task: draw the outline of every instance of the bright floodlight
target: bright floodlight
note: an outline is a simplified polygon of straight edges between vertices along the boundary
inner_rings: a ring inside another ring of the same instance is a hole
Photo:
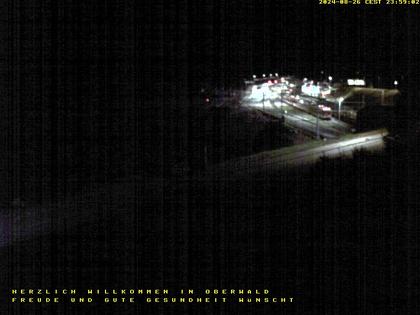
[[[260,86],[256,86],[255,84],[252,88],[251,94],[249,97],[249,98],[255,100],[253,101],[257,102],[273,98],[273,93],[270,91],[268,83],[265,83]]]
[[[320,87],[316,85],[306,84],[301,87],[302,94],[303,93],[310,96],[314,97],[318,97],[321,91],[320,92]]]
[[[332,79],[332,76],[329,76],[328,79],[330,81],[332,81],[333,77]]]
[[[396,86],[398,85],[398,81],[396,79],[394,82],[395,87]]]

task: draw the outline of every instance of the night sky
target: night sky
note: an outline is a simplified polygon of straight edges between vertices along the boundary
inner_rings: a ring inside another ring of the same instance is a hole
[[[67,1],[61,3],[28,1],[12,3],[8,11],[2,12],[3,16],[13,17],[13,23],[8,24],[9,29],[15,36],[9,37],[9,44],[20,49],[9,58],[21,65],[20,75],[41,73],[40,67],[55,72],[58,79],[69,85],[66,80],[87,79],[87,74],[103,76],[101,71],[106,71],[107,84],[113,81],[130,84],[134,81],[149,90],[148,80],[179,82],[184,82],[183,77],[188,77],[188,83],[193,84],[197,80],[218,84],[258,73],[277,71],[281,73],[317,75],[321,69],[336,76],[353,74],[358,71],[365,76],[390,75],[409,75],[411,66],[415,63],[419,32],[417,8],[356,6],[320,6],[315,0],[296,3],[289,1],[246,1],[209,1],[197,3],[192,1],[180,1],[175,4],[168,4],[161,1],[139,2],[131,1],[101,1],[82,3]],[[83,87],[76,86],[84,93]],[[57,91],[65,95],[66,91]]]

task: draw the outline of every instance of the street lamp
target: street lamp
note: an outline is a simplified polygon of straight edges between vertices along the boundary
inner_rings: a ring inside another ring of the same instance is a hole
[[[329,75],[328,80],[331,82],[333,78],[332,77],[331,75],[330,77]]]
[[[264,74],[261,76],[264,78],[267,76]]]
[[[257,77],[254,73],[253,78],[253,79],[257,79],[255,78]]]
[[[341,116],[341,105],[344,99],[345,98],[341,97],[338,99],[339,108],[338,113],[338,120],[340,120]]]
[[[398,81],[396,79],[394,82],[394,86],[397,87],[398,85]]]

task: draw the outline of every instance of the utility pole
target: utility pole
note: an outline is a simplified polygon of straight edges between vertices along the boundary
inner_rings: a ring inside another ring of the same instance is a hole
[[[283,93],[281,89],[280,91],[280,105],[281,109],[282,117],[284,116],[284,112],[282,100],[282,93]]]
[[[317,116],[316,125],[316,138],[318,139],[320,138],[319,131],[319,107],[317,111],[317,115],[316,118]]]
[[[338,100],[339,105],[338,110],[338,120],[342,119],[341,118],[341,105],[344,99],[343,97],[340,97]]]
[[[265,93],[263,93],[263,100],[262,98],[263,106],[263,111],[265,111]]]
[[[205,145],[204,148],[204,169],[207,170],[208,166],[208,154],[207,145]]]

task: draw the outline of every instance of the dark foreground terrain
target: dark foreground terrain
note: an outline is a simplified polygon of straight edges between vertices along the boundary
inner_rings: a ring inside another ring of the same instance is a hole
[[[30,205],[18,200],[2,210],[3,222],[10,222],[12,217],[19,222],[2,235],[1,258],[1,299],[7,314],[75,314],[78,309],[80,313],[135,314],[263,314],[414,314],[413,310],[418,309],[419,292],[409,289],[418,285],[418,211],[417,178],[419,171],[417,157],[406,149],[389,148],[383,155],[370,155],[361,151],[352,159],[322,160],[315,166],[269,174],[259,174],[239,179],[224,179],[176,177],[165,180],[153,178],[132,178],[124,182],[79,184],[79,192],[64,194],[61,201]],[[7,300],[11,288],[81,288],[167,288],[174,291],[183,288],[253,288],[266,288],[278,296],[294,297],[294,302],[287,304],[162,304],[147,304],[139,300],[134,304],[40,304],[11,304]],[[31,211],[39,216],[24,215]]]

